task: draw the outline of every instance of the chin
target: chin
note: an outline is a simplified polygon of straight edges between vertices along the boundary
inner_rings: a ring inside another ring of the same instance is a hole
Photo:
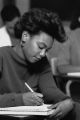
[[[33,59],[27,59],[29,63],[35,63],[39,61],[40,60],[36,59],[32,58]]]
[[[31,60],[30,63],[34,63],[38,62],[38,60]]]
[[[30,63],[35,63],[37,61],[30,59],[32,60],[28,59],[26,60]]]

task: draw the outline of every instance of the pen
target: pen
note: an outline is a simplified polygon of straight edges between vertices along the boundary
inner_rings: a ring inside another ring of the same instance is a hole
[[[33,93],[37,99],[38,101],[38,97],[37,96],[31,87],[25,82],[26,87],[32,92],[33,92]]]
[[[32,88],[25,82],[25,84],[30,91],[33,92],[34,92]]]
[[[25,82],[26,87],[32,92],[33,92],[35,96],[37,99],[38,101],[38,98],[33,89]],[[44,104],[44,103],[43,102],[43,104]]]

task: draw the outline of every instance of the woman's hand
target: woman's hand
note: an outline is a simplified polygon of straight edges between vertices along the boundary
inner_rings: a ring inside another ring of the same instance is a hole
[[[54,116],[52,117],[56,118],[60,118],[59,119],[64,117],[65,116],[72,110],[74,105],[72,100],[71,99],[67,99],[65,100],[60,102],[56,104],[51,106],[51,108],[53,108],[54,109],[55,107],[55,111],[53,113],[50,117]]]
[[[22,96],[24,104],[29,106],[42,105],[43,103],[43,98],[42,100],[43,95],[41,93],[31,92],[26,92],[28,93],[24,93]]]

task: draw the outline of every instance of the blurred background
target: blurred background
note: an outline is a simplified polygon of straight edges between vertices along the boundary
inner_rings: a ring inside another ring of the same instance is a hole
[[[58,12],[62,19],[69,19],[70,18],[73,11],[79,7],[80,7],[80,0],[39,0],[41,1],[37,0],[32,0],[31,3],[31,7],[42,7],[40,8],[44,7],[52,10]]]
[[[45,8],[50,9],[54,11],[58,12],[62,19],[70,19],[71,16],[74,10],[80,7],[80,0],[0,0],[0,11],[4,5],[9,4],[15,4],[20,10],[21,14],[22,14],[27,10],[29,10],[29,8],[36,7],[41,8]]]

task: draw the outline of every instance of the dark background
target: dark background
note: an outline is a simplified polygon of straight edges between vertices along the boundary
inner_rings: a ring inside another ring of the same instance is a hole
[[[31,8],[36,7],[41,8],[45,8],[50,9],[57,12],[63,20],[67,19],[68,21],[70,19],[72,15],[75,10],[80,8],[80,0],[31,0]]]

